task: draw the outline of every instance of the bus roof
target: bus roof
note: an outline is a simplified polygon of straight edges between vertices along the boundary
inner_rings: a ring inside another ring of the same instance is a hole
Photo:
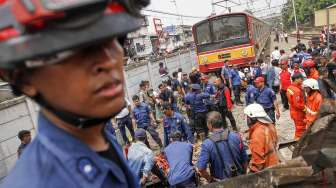
[[[224,16],[239,15],[249,16],[254,18],[266,24],[268,24],[265,21],[261,20],[258,18],[257,18],[251,14],[247,12],[237,12],[233,13],[227,13],[221,14],[210,16],[209,17],[202,20],[194,24],[193,27],[195,27],[195,26],[200,24],[206,21],[214,19],[220,17]]]

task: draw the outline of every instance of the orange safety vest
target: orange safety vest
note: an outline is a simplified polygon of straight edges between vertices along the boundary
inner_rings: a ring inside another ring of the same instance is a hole
[[[323,100],[322,96],[319,91],[313,91],[313,93],[309,96],[307,98],[306,107],[305,105],[306,112],[305,119],[304,121],[307,128],[311,125],[313,124],[313,123],[317,118],[321,105]]]
[[[304,118],[304,111],[305,107],[303,93],[301,88],[302,87],[295,84],[291,84],[288,88],[287,91],[286,96],[287,94],[288,101],[290,105],[290,114],[292,119],[299,119],[303,120]]]
[[[279,163],[279,158],[277,152],[277,145],[278,139],[275,127],[273,124],[266,124],[258,121],[258,122],[253,125],[250,129],[249,132],[249,136],[250,140],[249,147],[251,151],[252,156],[251,158],[249,167],[252,172],[257,172],[262,170],[268,167],[276,165]]]

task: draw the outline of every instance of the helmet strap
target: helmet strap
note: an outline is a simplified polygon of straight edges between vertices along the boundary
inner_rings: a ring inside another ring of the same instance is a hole
[[[104,124],[110,120],[114,115],[114,114],[110,116],[103,118],[91,118],[85,117],[69,112],[57,109],[53,107],[45,100],[41,94],[38,94],[37,96],[33,98],[41,107],[45,108],[48,110],[60,119],[74,127],[82,129],[93,127],[103,123]]]

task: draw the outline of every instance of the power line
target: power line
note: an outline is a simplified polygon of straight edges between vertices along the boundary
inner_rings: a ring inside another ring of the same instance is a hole
[[[152,12],[157,13],[169,15],[181,17],[192,18],[199,19],[203,19],[207,17],[192,16],[188,15],[186,15],[179,14],[168,12],[158,10],[148,9],[144,9],[144,11]]]

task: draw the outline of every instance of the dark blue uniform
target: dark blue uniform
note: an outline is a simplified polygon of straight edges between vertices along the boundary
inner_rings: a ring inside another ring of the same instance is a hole
[[[223,140],[219,139],[216,143],[218,147],[220,153],[219,155],[215,147],[215,142],[208,138],[202,143],[200,155],[197,163],[197,167],[202,170],[207,168],[208,163],[210,163],[210,172],[212,177],[219,179],[225,179],[231,177],[231,172],[230,170],[232,165],[235,165],[239,171],[240,175],[244,169],[243,164],[247,163],[248,157],[243,145],[242,141],[240,137],[237,133],[230,132],[230,134]],[[214,132],[212,137],[216,137],[221,138],[220,134],[224,134],[222,133],[226,130],[221,130]],[[223,166],[223,165],[219,156],[221,154],[225,167],[225,172]],[[231,152],[230,151],[228,144],[230,144]]]
[[[259,89],[256,96],[256,100],[255,100],[258,104],[262,105],[264,109],[273,122],[275,122],[275,110],[274,103],[276,99],[276,96],[274,92],[271,88],[265,87],[263,89]]]
[[[150,108],[147,104],[142,102],[139,106],[135,106],[133,110],[133,115],[135,119],[137,126],[137,128],[142,128],[149,132],[152,137],[157,144],[161,147],[162,147],[162,142],[157,131],[156,131],[151,122],[150,114],[152,113]],[[149,146],[149,142],[145,143]]]
[[[168,181],[171,186],[182,187],[187,187],[189,188],[196,187],[194,178],[195,174],[194,167],[193,169],[192,162],[193,146],[190,144],[185,142],[175,141],[171,143],[165,148],[164,152],[168,162],[169,166]]]
[[[84,187],[96,188],[107,187],[140,187],[139,181],[131,171],[123,155],[121,148],[116,139],[113,135],[105,130],[106,137],[114,151],[115,159],[108,159],[100,156],[81,141],[63,130],[57,127],[51,122],[45,118],[41,113],[38,120],[38,133],[35,139],[29,145],[23,153],[10,174],[6,178],[1,186],[5,188],[24,188],[28,187],[37,188],[50,188],[71,187],[75,188]]]
[[[203,92],[209,94],[210,96],[215,95],[216,91],[216,89],[214,85],[214,84],[207,82],[209,83],[203,84]],[[210,99],[205,99],[204,101],[208,109],[208,111],[214,110],[213,109],[214,105],[214,101],[209,98]]]
[[[193,123],[192,127],[192,131],[193,133],[195,132],[199,133],[204,132],[207,136],[208,130],[206,124],[206,114],[208,111],[208,109],[205,103],[205,100],[210,98],[210,95],[207,93],[202,93],[192,92],[185,97],[185,102],[186,104],[191,106]]]
[[[245,100],[246,106],[255,102],[256,96],[258,93],[258,89],[252,85],[248,85],[247,90],[246,88]]]
[[[169,141],[169,137],[170,133],[177,131],[181,132],[182,134],[182,140],[184,141],[188,141],[191,143],[193,143],[193,136],[189,126],[186,121],[182,114],[178,113],[179,112],[174,112],[172,116],[172,117],[165,116],[163,121],[164,131],[164,145],[166,146],[170,143]]]

